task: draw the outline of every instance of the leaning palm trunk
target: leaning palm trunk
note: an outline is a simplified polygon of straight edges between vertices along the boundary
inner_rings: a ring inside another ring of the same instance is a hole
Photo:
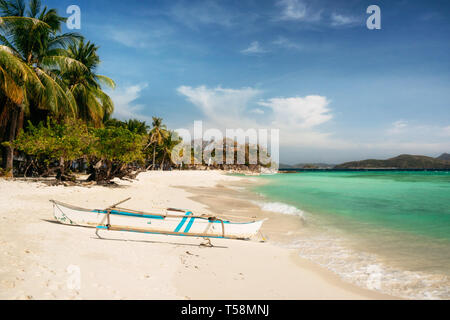
[[[64,157],[60,157],[59,162],[59,167],[57,175],[57,179],[62,181],[63,179],[64,181],[65,169],[65,162]]]
[[[12,113],[11,115],[9,128],[8,139],[9,144],[6,146],[5,169],[7,173],[8,177],[13,175],[14,148],[11,143],[15,140],[17,132],[18,127],[18,123],[20,119],[20,107],[13,105],[12,108]]]
[[[164,170],[164,166],[166,155],[166,153],[164,153],[163,158],[161,164],[160,171],[163,171]]]

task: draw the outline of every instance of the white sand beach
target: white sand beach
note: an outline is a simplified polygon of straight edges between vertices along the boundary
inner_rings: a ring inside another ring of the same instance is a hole
[[[199,246],[203,239],[156,235],[129,235],[128,242],[114,232],[101,231],[105,239],[99,239],[95,234],[95,229],[62,225],[54,222],[51,199],[93,209],[104,208],[125,198],[133,197],[125,206],[134,209],[148,210],[152,207],[170,207],[187,208],[200,212],[211,212],[208,207],[194,200],[203,196],[188,189],[212,187],[253,178],[229,176],[217,171],[174,171],[170,172],[148,172],[140,174],[135,182],[117,180],[118,187],[104,187],[100,186],[80,187],[48,186],[40,182],[0,180],[0,299],[387,299],[391,297],[357,287],[342,281],[334,274],[299,257],[294,250],[279,247],[270,242],[244,241],[214,239],[212,248]],[[79,270],[80,286],[71,284]]]

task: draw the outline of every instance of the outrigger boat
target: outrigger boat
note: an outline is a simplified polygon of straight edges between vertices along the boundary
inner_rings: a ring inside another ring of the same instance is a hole
[[[97,228],[97,236],[99,230],[103,230],[133,232],[155,234],[209,238],[218,238],[247,240],[258,234],[265,220],[241,222],[234,222],[210,215],[195,215],[192,211],[180,209],[165,209],[160,212],[149,213],[117,207],[121,204],[131,199],[131,197],[105,209],[87,209],[74,206],[53,200],[54,216],[57,221],[63,224]]]

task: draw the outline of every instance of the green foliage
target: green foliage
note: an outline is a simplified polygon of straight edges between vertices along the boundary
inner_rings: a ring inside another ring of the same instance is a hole
[[[98,128],[88,128],[84,123],[79,120],[68,120],[62,124],[49,120],[48,126],[41,123],[35,126],[30,123],[26,131],[22,131],[17,138],[12,144],[14,147],[28,155],[33,156],[45,161],[57,160],[62,158],[66,161],[71,161],[86,157],[128,164],[135,161],[140,161],[144,160],[142,151],[145,144],[145,136],[130,131],[126,128],[120,127]]]
[[[0,168],[0,177],[7,177],[5,178],[11,177],[11,169],[4,169]]]
[[[60,34],[61,24],[66,19],[59,16],[55,9],[41,8],[40,1],[30,1],[28,11],[24,1],[2,0],[0,4],[0,75],[6,85],[0,85],[0,93],[21,107],[26,116],[32,116],[32,111],[38,109],[47,110],[58,116],[70,117],[76,114],[76,102],[72,94],[57,75],[70,67],[85,68],[81,62],[59,55],[66,45],[81,36],[74,34]],[[0,113],[3,118],[9,120],[11,111],[0,105],[0,109],[5,108]]]
[[[136,119],[131,119],[125,122],[127,128],[131,131],[141,135],[145,135],[148,133],[149,127],[146,123],[145,121],[140,121]]]
[[[38,0],[0,0],[0,141],[8,141],[0,145],[7,146],[8,156],[6,166],[14,166],[14,149],[26,155],[24,175],[32,165],[34,174],[49,174],[49,168],[59,162],[59,176],[64,175],[64,169],[76,160],[88,159],[99,164],[95,169],[98,173],[107,167],[106,179],[120,171],[124,165],[144,161],[151,162],[153,167],[170,163],[172,149],[180,142],[162,122],[161,118],[154,117],[151,130],[145,122],[134,119],[123,121],[110,118],[113,112],[114,106],[112,99],[102,90],[107,87],[114,88],[116,83],[111,79],[96,72],[101,61],[98,52],[98,46],[75,33],[62,33],[62,25],[67,19],[59,15],[56,9],[47,8]],[[23,131],[23,124],[29,122],[27,129]],[[20,168],[15,167],[15,172],[20,172]],[[48,116],[47,122],[41,122]]]
[[[44,119],[48,115],[60,121],[70,118],[82,119],[85,123],[101,128],[104,120],[113,113],[114,105],[112,100],[102,89],[106,87],[114,88],[115,84],[112,79],[96,73],[100,60],[97,46],[89,41],[85,42],[82,36],[76,33],[61,33],[61,26],[67,19],[59,15],[56,9],[48,8],[42,5],[40,0],[0,0],[0,138],[12,142],[16,137],[16,132],[21,129],[24,121],[31,120],[35,124]],[[29,147],[29,151],[48,157],[46,153],[51,148],[41,149]],[[70,152],[57,150],[71,158]],[[15,124],[12,130],[6,130],[11,123]],[[44,134],[44,129],[41,129],[34,134]],[[14,163],[8,161],[5,166],[10,166]],[[51,155],[56,157],[57,151]],[[9,150],[11,156],[14,150]]]
[[[78,120],[68,120],[60,125],[53,120],[49,120],[47,125],[43,125],[42,121],[39,125],[35,126],[30,122],[26,131],[22,131],[17,138],[12,144],[14,147],[30,156],[34,156],[47,163],[53,160],[60,160],[61,158],[65,161],[72,161],[80,158],[90,153],[93,145],[94,137],[90,134],[86,125]]]
[[[110,118],[112,119],[109,119],[104,122],[104,126],[107,127],[112,127],[112,128],[116,127],[120,127],[125,128],[127,126],[126,123],[120,120],[114,118]]]
[[[105,76],[96,74],[96,70],[101,62],[97,52],[99,48],[90,42],[85,43],[84,38],[69,45],[66,50],[59,50],[59,54],[63,61],[76,61],[80,63],[70,63],[66,69],[60,71],[60,76],[74,97],[77,104],[78,110],[77,116],[88,123],[97,127],[101,127],[103,119],[108,118],[112,113],[114,109],[114,105],[112,99],[102,90],[102,86],[106,86],[111,88],[115,88],[115,82],[111,79]]]
[[[108,120],[104,122],[105,127],[118,127],[127,128],[129,131],[134,132],[141,135],[147,135],[148,133],[149,127],[146,123],[145,121],[141,121],[136,119],[131,119],[126,121],[122,121],[114,118]]]
[[[116,161],[127,164],[137,161],[143,162],[144,158],[142,150],[145,144],[145,136],[132,132],[126,128],[120,127],[108,127],[106,128],[92,129],[91,132],[95,136],[96,140],[94,144],[92,156],[93,155],[102,160],[114,162]]]

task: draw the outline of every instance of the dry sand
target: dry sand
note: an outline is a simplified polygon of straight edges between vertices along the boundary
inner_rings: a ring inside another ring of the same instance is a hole
[[[149,172],[141,174],[135,182],[117,181],[118,187],[76,187],[48,186],[40,182],[0,180],[0,299],[386,299],[390,297],[345,283],[332,273],[298,257],[296,251],[276,246],[270,240],[264,244],[256,241],[213,240],[214,248],[199,246],[203,239],[154,235],[124,234],[104,231],[100,234],[106,239],[97,239],[94,229],[61,225],[53,222],[52,205],[48,200],[53,199],[88,208],[103,208],[128,197],[132,197],[125,207],[144,210],[153,207],[163,208],[168,207],[188,208],[200,213],[211,212],[210,206],[200,203],[204,189],[204,203],[214,203],[214,188],[218,185],[249,183],[252,178],[228,176],[218,172],[177,171],[173,172]],[[277,220],[273,219],[267,223],[274,234]],[[255,212],[256,217],[264,214]]]

